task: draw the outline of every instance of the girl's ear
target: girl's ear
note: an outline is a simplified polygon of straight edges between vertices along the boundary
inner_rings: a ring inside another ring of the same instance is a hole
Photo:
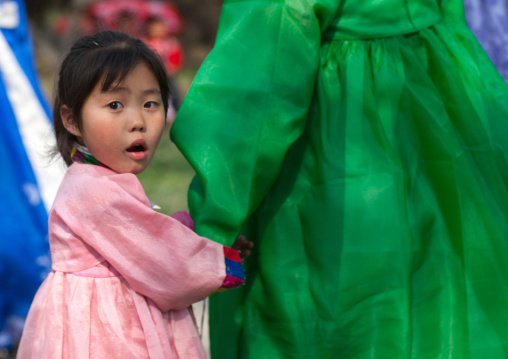
[[[63,125],[68,132],[76,136],[77,137],[81,137],[81,132],[78,127],[74,117],[72,113],[72,110],[65,105],[62,105],[60,109],[60,114],[62,121]]]

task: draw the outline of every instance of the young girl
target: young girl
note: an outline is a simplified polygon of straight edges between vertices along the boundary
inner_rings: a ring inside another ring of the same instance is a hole
[[[156,55],[139,40],[119,32],[104,32],[78,40],[62,64],[54,107],[54,123],[58,149],[69,167],[49,215],[49,238],[54,269],[40,288],[32,304],[18,352],[18,358],[206,358],[189,305],[222,288],[234,288],[243,282],[242,260],[236,250],[246,249],[250,246],[245,237],[239,237],[232,249],[197,235],[192,230],[192,220],[184,213],[178,213],[172,218],[154,211],[135,175],[143,171],[150,163],[163,131],[169,96],[168,83],[164,67]],[[250,254],[244,250],[241,258]]]

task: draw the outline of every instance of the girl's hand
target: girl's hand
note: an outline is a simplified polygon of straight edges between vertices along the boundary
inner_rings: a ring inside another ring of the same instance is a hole
[[[241,259],[241,263],[244,264],[244,259],[249,256],[251,255],[251,253],[250,249],[254,247],[254,243],[250,241],[248,241],[246,237],[242,235],[240,235],[235,241],[231,248],[235,249],[239,254]]]

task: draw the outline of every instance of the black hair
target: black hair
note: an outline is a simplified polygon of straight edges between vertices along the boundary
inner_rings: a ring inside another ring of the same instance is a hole
[[[76,41],[62,63],[58,76],[53,111],[53,123],[57,145],[56,151],[60,153],[67,165],[72,163],[70,153],[74,144],[77,140],[75,136],[67,131],[64,127],[60,113],[60,109],[64,104],[70,110],[78,128],[82,131],[82,109],[85,102],[99,81],[102,80],[102,90],[106,91],[124,79],[128,72],[141,62],[145,62],[152,71],[158,82],[165,112],[167,114],[170,92],[168,78],[164,65],[157,54],[150,49],[139,39],[134,38],[125,33],[113,31],[106,31],[83,37]]]

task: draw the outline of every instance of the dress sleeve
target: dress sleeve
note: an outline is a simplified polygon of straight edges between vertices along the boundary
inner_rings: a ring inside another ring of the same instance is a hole
[[[218,291],[223,291],[227,289],[239,287],[237,286],[241,285],[245,281],[245,277],[239,254],[236,250],[225,246],[223,246],[224,258],[226,270],[226,277]],[[188,212],[184,211],[180,211],[171,215],[171,217],[177,220],[192,230],[194,230],[194,223]]]
[[[224,246],[198,235],[189,228],[192,222],[182,214],[176,214],[177,219],[157,212],[152,209],[137,178],[130,174],[114,174],[109,176],[78,179],[78,184],[61,190],[61,197],[67,199],[54,208],[53,218],[63,222],[70,230],[67,235],[78,237],[102,256],[114,267],[136,292],[152,299],[162,311],[184,308],[208,295],[228,283],[227,259],[224,253]],[[241,275],[236,285],[243,281],[243,269]]]
[[[255,211],[276,179],[289,148],[301,135],[305,127],[320,57],[321,33],[327,26],[339,5],[337,1],[288,0],[284,1],[269,0],[261,1],[231,0],[225,2],[222,10],[216,45],[201,67],[179,111],[170,135],[196,172],[189,193],[189,205],[198,233],[225,244],[231,244],[237,236],[246,218]]]

